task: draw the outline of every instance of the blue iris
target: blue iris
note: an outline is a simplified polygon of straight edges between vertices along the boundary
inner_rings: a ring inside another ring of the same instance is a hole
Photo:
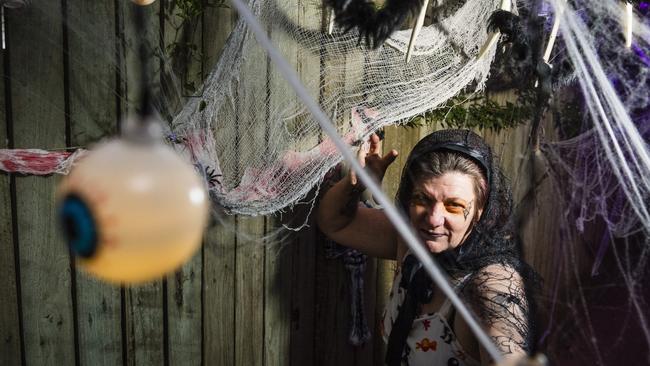
[[[88,258],[94,254],[98,243],[98,237],[96,224],[91,211],[83,199],[74,194],[70,194],[63,200],[59,210],[59,215],[68,244],[73,253],[81,257]]]

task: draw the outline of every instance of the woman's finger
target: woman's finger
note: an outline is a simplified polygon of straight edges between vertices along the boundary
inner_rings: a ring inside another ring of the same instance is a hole
[[[381,152],[381,142],[379,137],[377,134],[373,133],[369,138],[370,146],[368,153],[370,155],[377,154],[378,156]]]
[[[352,169],[350,169],[349,173],[349,177],[351,185],[354,186],[357,184],[357,179],[355,171]]]
[[[361,146],[360,146],[357,152],[357,159],[360,164],[360,165],[365,167],[366,165],[367,152],[363,145]],[[350,168],[349,174],[350,176],[350,182],[353,186],[357,184],[357,176],[353,169]]]
[[[398,155],[398,151],[394,149],[392,149],[381,159],[383,165],[385,169],[391,164],[395,161]]]

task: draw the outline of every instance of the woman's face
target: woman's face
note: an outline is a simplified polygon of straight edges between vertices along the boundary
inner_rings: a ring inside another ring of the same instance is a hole
[[[469,232],[472,222],[477,221],[478,217],[474,217],[476,211],[480,218],[481,210],[476,210],[476,201],[473,178],[467,174],[456,172],[448,172],[438,177],[424,179],[415,184],[409,208],[410,219],[420,237],[432,253],[439,253],[454,248],[463,243]]]

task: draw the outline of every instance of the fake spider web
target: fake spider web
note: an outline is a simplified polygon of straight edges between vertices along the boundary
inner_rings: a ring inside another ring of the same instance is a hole
[[[639,12],[634,16],[633,41],[630,49],[624,46],[623,32],[625,20],[620,2],[610,0],[599,2],[577,0],[568,2],[554,0],[550,2],[556,15],[562,7],[560,49],[555,60],[559,65],[563,58],[571,62],[575,87],[581,101],[585,118],[581,134],[564,141],[543,143],[541,150],[561,204],[561,216],[557,221],[556,243],[552,245],[554,277],[547,278],[551,308],[549,322],[542,331],[540,343],[552,353],[558,364],[650,364],[650,333],[647,290],[650,284],[647,262],[650,251],[650,217],[648,213],[650,198],[650,156],[648,145],[650,138],[648,87],[650,83],[650,63],[648,58],[650,35],[647,21]],[[637,10],[647,10],[647,3],[641,3]]]

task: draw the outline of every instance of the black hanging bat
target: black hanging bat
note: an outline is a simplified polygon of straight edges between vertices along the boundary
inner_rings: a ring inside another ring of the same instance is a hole
[[[359,33],[359,42],[364,41],[368,47],[375,49],[382,45],[385,41],[397,28],[401,26],[408,17],[418,14],[423,5],[423,0],[387,0],[385,4],[381,9],[377,10],[373,1],[369,0],[325,0],[325,4],[333,9],[337,25],[342,28],[344,32],[348,32],[353,29],[358,29]]]

